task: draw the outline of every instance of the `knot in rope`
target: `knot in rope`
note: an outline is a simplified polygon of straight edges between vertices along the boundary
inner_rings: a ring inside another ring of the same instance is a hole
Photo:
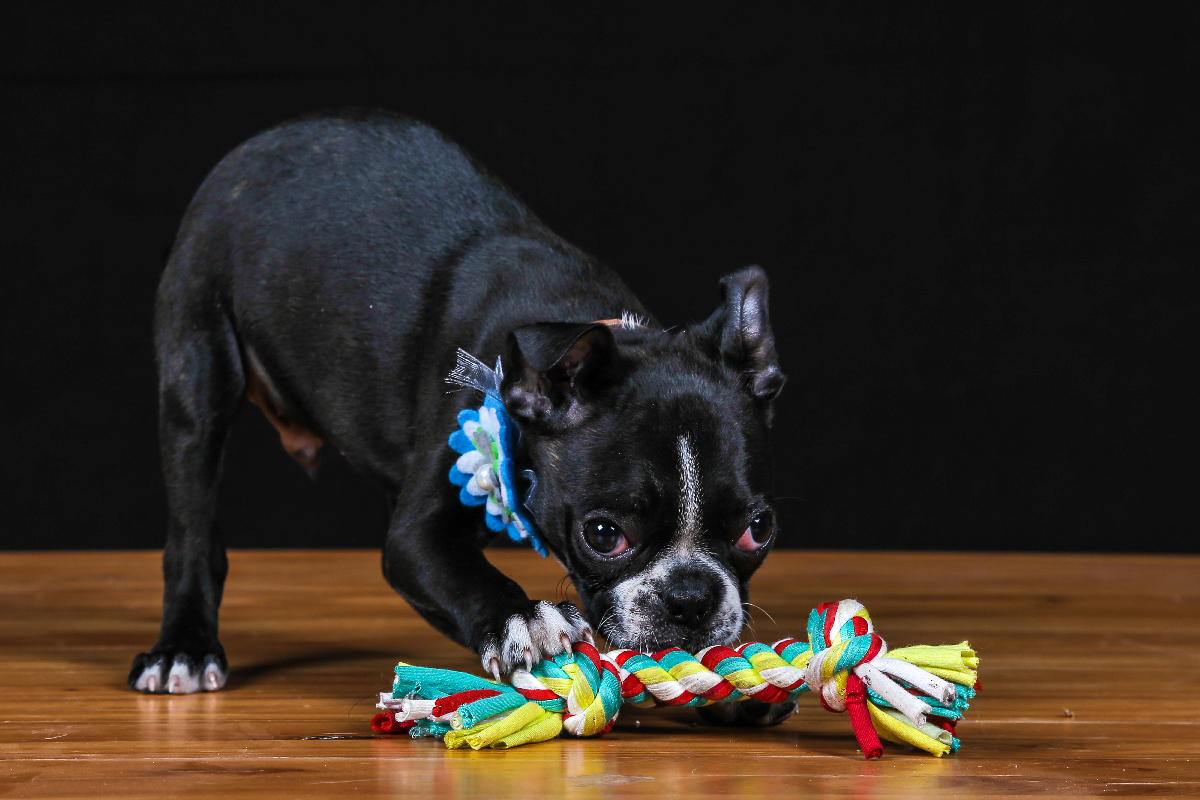
[[[823,706],[830,711],[840,712],[846,710],[845,702],[851,675],[856,668],[886,654],[887,646],[883,639],[875,633],[867,610],[855,600],[844,600],[836,603],[825,603],[812,610],[808,622],[808,634],[812,653],[804,673],[805,680],[811,690],[818,693]]]
[[[599,653],[594,646],[585,642],[576,642],[572,647],[572,651],[540,662],[530,670],[515,670],[511,676],[512,686],[528,700],[538,703],[548,710],[563,712],[563,728],[575,736],[591,736],[606,733],[614,723],[622,701],[621,684],[617,669],[612,659]]]

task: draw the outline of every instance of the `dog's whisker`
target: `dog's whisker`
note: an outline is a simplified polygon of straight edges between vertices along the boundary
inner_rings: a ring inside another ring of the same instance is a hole
[[[607,613],[602,616],[596,627],[597,632],[607,640],[611,638],[608,627],[613,621],[611,613]]]
[[[565,586],[570,581],[569,576],[564,575],[559,581],[556,586],[555,595],[555,603],[567,600],[567,594]]]
[[[752,607],[760,611],[770,620],[772,624],[777,624],[771,614],[762,607],[756,604],[749,602],[743,603],[744,606]],[[747,612],[748,617],[750,612]]]

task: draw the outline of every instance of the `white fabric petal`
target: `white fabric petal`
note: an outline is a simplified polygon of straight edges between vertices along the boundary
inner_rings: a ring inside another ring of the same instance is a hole
[[[472,474],[489,459],[477,450],[474,450],[460,456],[456,463],[457,470],[467,474]]]
[[[480,424],[490,435],[492,439],[497,439],[499,436],[500,427],[498,418],[495,410],[484,406],[479,409],[480,420]]]
[[[489,493],[481,488],[478,484],[474,475],[472,475],[465,487],[469,494],[476,496],[487,496]]]

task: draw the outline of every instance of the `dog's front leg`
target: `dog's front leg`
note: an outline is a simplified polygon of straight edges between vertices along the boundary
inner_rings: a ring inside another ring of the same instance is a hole
[[[480,509],[464,509],[451,492],[438,492],[438,499],[431,506],[428,493],[405,491],[397,502],[383,552],[383,567],[386,579],[436,629],[479,654],[483,668],[497,676],[566,651],[574,641],[592,640],[592,630],[572,602],[531,601],[521,587],[488,562],[481,548],[488,537],[478,533]]]

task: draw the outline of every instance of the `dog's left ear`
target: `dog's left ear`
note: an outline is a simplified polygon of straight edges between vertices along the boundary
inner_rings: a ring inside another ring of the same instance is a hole
[[[720,285],[724,302],[707,320],[692,330],[692,334],[710,354],[743,375],[745,390],[757,400],[766,404],[778,395],[786,379],[779,367],[768,312],[768,279],[762,267],[752,266],[721,278]]]
[[[552,426],[570,423],[577,419],[584,403],[611,378],[616,359],[616,344],[610,329],[604,323],[541,323],[517,328],[509,334],[505,363],[512,366],[503,381],[502,394],[509,413],[526,422],[543,422]]]

